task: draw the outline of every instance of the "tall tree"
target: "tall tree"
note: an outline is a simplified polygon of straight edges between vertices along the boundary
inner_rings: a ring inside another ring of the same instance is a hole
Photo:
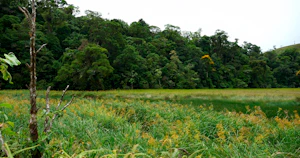
[[[107,51],[106,49],[94,44],[88,44],[83,51],[71,51],[65,52],[64,60],[70,60],[68,63],[68,61],[62,66],[58,72],[58,75],[55,80],[61,83],[65,83],[72,80],[74,89],[83,90],[87,89],[92,90],[102,90],[106,88],[104,84],[104,80],[113,72],[113,68],[110,64],[107,55]],[[71,60],[66,58],[71,55]]]
[[[146,60],[147,69],[146,76],[147,76],[146,78],[148,81],[150,89],[151,88],[161,88],[161,82],[162,74],[161,67],[162,69],[161,63],[161,59],[159,55],[154,53],[151,53],[147,55]]]
[[[300,52],[295,49],[288,49],[281,53],[278,58],[280,63],[280,65],[274,69],[273,74],[274,72],[274,76],[277,80],[277,84],[278,83],[280,87],[296,87],[300,86],[300,81],[298,76],[295,76],[295,72],[296,74],[300,67]]]
[[[139,81],[140,81],[142,77],[142,73],[144,72],[146,68],[145,64],[145,60],[139,53],[135,48],[134,46],[128,45],[127,45],[121,54],[116,57],[113,64],[116,69],[116,71],[123,79],[120,80],[120,82],[123,87],[123,88],[127,88],[129,83],[131,88],[134,88],[134,84],[139,85]]]
[[[150,38],[148,37],[151,37],[150,26],[142,19],[141,19],[137,22],[135,22],[131,23],[131,24],[128,29],[128,32],[131,37],[135,37],[142,38],[146,40]]]

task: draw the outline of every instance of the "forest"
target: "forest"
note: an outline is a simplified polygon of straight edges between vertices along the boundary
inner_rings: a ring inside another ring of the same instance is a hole
[[[208,88],[265,88],[300,87],[300,76],[295,75],[300,68],[300,51],[296,49],[287,49],[280,53],[272,50],[263,53],[260,47],[249,42],[244,42],[241,46],[237,38],[234,42],[229,40],[229,36],[224,30],[216,30],[215,34],[210,36],[201,34],[201,29],[195,32],[181,31],[180,27],[166,23],[164,30],[152,25],[141,19],[129,24],[121,19],[106,19],[102,17],[101,13],[87,10],[85,16],[77,16],[79,8],[62,0],[54,1],[37,1],[37,17],[36,21],[37,31],[37,46],[47,43],[46,47],[40,51],[37,57],[37,89],[46,89],[48,85],[56,89],[64,89],[68,84],[72,90],[98,90],[121,89],[185,89]],[[28,24],[22,12],[18,10],[19,5],[31,8],[27,0],[0,0],[0,50],[1,54],[13,52],[21,62],[20,66],[9,68],[14,84],[10,84],[1,78],[0,89],[25,89],[29,82],[29,72],[25,65],[30,60],[29,45]]]
[[[181,31],[180,27],[169,24],[162,30],[158,27],[150,25],[143,18],[130,24],[120,19],[106,19],[98,12],[87,10],[85,16],[78,16],[79,8],[62,0],[0,0],[0,69],[2,76],[0,83],[0,157],[67,158],[99,157],[104,158],[131,157],[191,158],[208,157],[300,157],[300,115],[300,44],[262,52],[260,47],[249,42],[239,43],[237,38],[233,43],[225,31],[217,30],[213,36],[201,35],[201,29],[195,32]]]

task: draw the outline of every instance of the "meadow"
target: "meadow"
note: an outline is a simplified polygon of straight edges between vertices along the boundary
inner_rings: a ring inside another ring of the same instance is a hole
[[[65,98],[66,103],[74,94],[76,98],[68,108],[60,113],[61,117],[54,123],[51,134],[47,137],[40,134],[41,144],[38,148],[45,151],[45,157],[175,157],[299,157],[300,153],[300,89],[226,89],[222,90],[212,89],[190,90],[127,90],[95,91],[68,91]],[[29,100],[29,92],[24,90],[0,90],[0,103],[7,103],[12,105],[12,109],[0,108],[6,114],[9,121],[13,122],[13,132],[2,132],[5,140],[13,152],[31,146],[28,140]],[[42,132],[45,103],[45,91],[39,91],[37,103],[40,108],[39,115],[39,126]],[[50,91],[50,102],[52,109],[57,105],[62,93],[58,91]],[[28,150],[17,154],[21,157],[26,157]],[[6,119],[1,115],[1,121]]]

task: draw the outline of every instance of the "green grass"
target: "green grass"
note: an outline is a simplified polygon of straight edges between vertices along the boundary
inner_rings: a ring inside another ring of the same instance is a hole
[[[191,90],[177,89],[173,90],[169,89],[153,90],[120,90],[100,91],[96,92],[92,91],[70,91],[67,93],[71,94],[64,97],[68,100],[71,99],[71,95],[77,96],[77,98],[104,99],[112,98],[123,99],[138,99],[154,101],[166,101],[176,103],[189,105],[193,106],[206,105],[213,105],[215,111],[223,111],[225,110],[241,112],[245,113],[247,111],[245,107],[248,106],[253,109],[256,106],[261,106],[262,111],[266,113],[267,117],[275,117],[279,108],[289,111],[289,114],[293,114],[294,109],[295,111],[296,109],[299,115],[300,109],[300,89],[285,88],[279,89],[280,88],[276,89],[208,89],[195,89]],[[7,93],[18,98],[22,92],[23,96],[19,99],[26,99],[29,95],[28,91],[0,91],[0,94]],[[61,94],[56,92],[50,96],[53,99],[60,99]],[[40,91],[38,98],[45,98],[45,91]]]
[[[248,106],[252,108],[256,106],[260,106],[263,112],[266,113],[267,117],[269,118],[277,116],[277,112],[280,107],[284,110],[288,110],[290,114],[291,113],[295,110],[300,111],[300,102],[294,101],[246,101],[248,100],[243,101],[239,101],[224,99],[202,99],[194,98],[192,99],[181,99],[174,101],[181,104],[187,104],[192,106],[207,105],[213,105],[214,110],[219,111],[227,110],[232,111],[242,112],[244,113],[247,111],[245,107]]]
[[[66,100],[70,99],[72,94],[78,96],[73,103],[54,124],[52,132],[47,139],[47,144],[41,143],[40,149],[45,151],[45,157],[59,157],[66,153],[74,156],[84,154],[88,157],[112,156],[125,157],[130,155],[141,155],[153,157],[176,157],[184,156],[191,157],[201,156],[206,157],[297,157],[300,153],[300,120],[298,111],[299,105],[296,98],[299,97],[300,89],[238,89],[210,90],[205,89],[201,90],[122,90],[91,92],[67,91]],[[4,134],[5,139],[13,152],[33,145],[28,142],[29,96],[28,91],[15,90],[7,91],[1,90],[0,95],[0,103],[6,102],[13,105],[13,109],[2,109],[8,116],[9,120],[15,123],[13,130],[19,135]],[[61,92],[51,91],[51,102],[52,108],[57,105]],[[38,91],[38,106],[43,107],[45,103],[45,91]],[[40,131],[42,129],[44,116],[41,109],[38,115]],[[272,116],[265,111],[268,107],[272,110]],[[25,157],[28,152],[24,151],[20,156]],[[284,108],[290,108],[287,116]],[[41,132],[39,137],[43,137]],[[94,152],[89,154],[84,152]]]
[[[290,49],[297,49],[295,50],[300,51],[300,44],[293,44],[295,45],[291,45],[279,48],[274,51],[278,54],[279,54],[283,53],[285,50]]]
[[[97,93],[92,92],[88,92],[81,94],[81,97],[99,98],[116,97],[120,99],[140,99],[154,101],[158,101],[163,100],[183,104],[194,106],[205,105],[213,105],[215,111],[221,111],[226,110],[246,113],[246,106],[253,108],[256,106],[261,106],[262,111],[266,113],[267,117],[275,117],[279,108],[289,111],[290,115],[295,110],[300,111],[300,102],[297,98],[299,99],[300,93],[300,89],[224,89],[220,90],[212,89],[190,90],[173,90],[167,89],[165,90],[134,90],[112,91],[99,92]]]

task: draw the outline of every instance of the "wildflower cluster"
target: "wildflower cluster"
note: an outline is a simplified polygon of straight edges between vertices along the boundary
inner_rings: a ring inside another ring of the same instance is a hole
[[[200,58],[203,59],[208,59],[209,60],[209,64],[213,65],[214,63],[211,57],[207,54],[208,55],[204,55]]]

